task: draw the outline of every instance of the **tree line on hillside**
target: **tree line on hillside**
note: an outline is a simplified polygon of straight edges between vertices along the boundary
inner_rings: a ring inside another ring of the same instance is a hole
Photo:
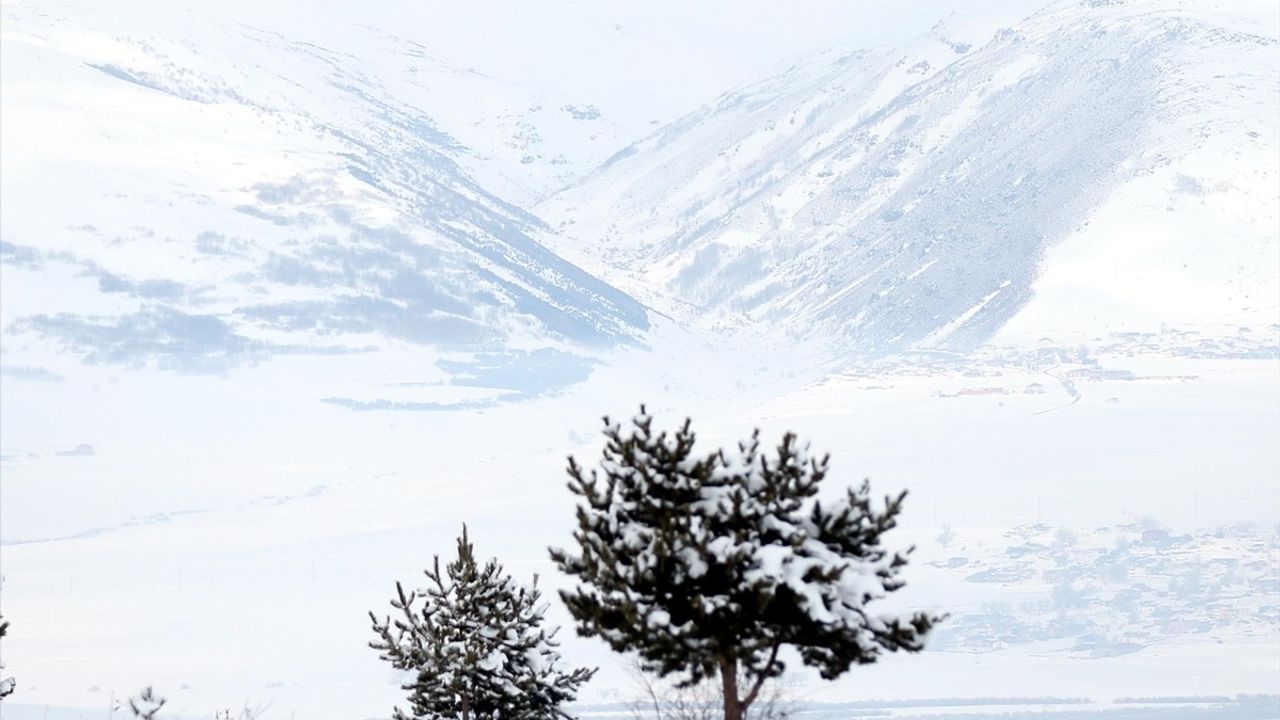
[[[634,656],[639,672],[672,681],[677,689],[700,689],[699,701],[664,702],[649,679],[643,683],[657,710],[696,706],[698,717],[743,720],[766,706],[766,687],[786,671],[783,649],[830,680],[893,651],[919,652],[929,631],[943,617],[932,613],[872,614],[867,605],[901,588],[907,554],[884,549],[881,536],[896,526],[906,492],[874,504],[867,481],[827,503],[817,497],[829,469],[829,456],[816,457],[789,432],[771,452],[762,450],[758,431],[732,450],[700,451],[689,420],[673,432],[656,431],[643,405],[627,427],[604,418],[605,446],[597,467],[587,470],[571,456],[568,461],[569,489],[578,499],[573,547],[549,549],[555,566],[578,582],[559,594],[582,636],[600,638],[614,650]],[[375,639],[369,645],[396,669],[406,672],[407,709],[393,708],[393,720],[553,720],[568,716],[563,709],[597,670],[565,667],[553,630],[542,627],[546,608],[536,584],[518,584],[494,558],[480,563],[465,524],[453,560],[443,565],[436,555],[421,589],[409,590],[397,581],[390,615],[369,614]],[[155,719],[165,701],[148,688],[128,705],[134,716]],[[14,691],[10,679],[0,681],[0,695]]]

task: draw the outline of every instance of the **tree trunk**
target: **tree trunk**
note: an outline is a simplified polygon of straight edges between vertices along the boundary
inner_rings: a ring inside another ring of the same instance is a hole
[[[738,693],[738,664],[736,659],[728,658],[721,658],[720,663],[722,678],[724,713],[724,720],[744,720],[743,708]]]
[[[470,702],[470,697],[464,696],[461,700],[462,720],[470,720],[471,711]]]

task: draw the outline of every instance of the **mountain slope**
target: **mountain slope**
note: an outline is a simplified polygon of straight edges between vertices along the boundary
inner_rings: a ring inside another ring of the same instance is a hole
[[[25,352],[66,349],[92,363],[216,372],[276,355],[364,352],[395,344],[468,351],[629,343],[649,326],[645,311],[636,301],[553,254],[534,239],[542,222],[496,195],[473,174],[486,175],[474,152],[436,124],[422,106],[448,103],[421,88],[445,86],[450,70],[412,52],[414,48],[370,30],[371,41],[392,43],[389,53],[435,81],[414,83],[347,54],[242,24],[199,23],[157,35],[164,24],[129,26],[136,18],[6,4],[3,83],[4,329]],[[486,78],[469,77],[472,86],[495,87]]]
[[[553,246],[675,315],[703,325],[773,329],[804,328],[855,354],[880,354],[913,347],[971,348],[991,336],[1032,301],[1050,246],[1080,235],[1094,213],[1112,196],[1145,183],[1159,201],[1202,186],[1216,187],[1210,173],[1230,173],[1240,187],[1228,193],[1240,204],[1195,224],[1205,231],[1230,214],[1238,233],[1214,254],[1198,253],[1205,266],[1185,270],[1191,284],[1218,281],[1224,268],[1253,267],[1243,285],[1204,292],[1224,307],[1239,309],[1243,295],[1276,299],[1274,213],[1276,127],[1262,119],[1277,115],[1276,39],[1270,27],[1221,9],[1162,3],[1090,3],[1049,8],[984,41],[949,36],[945,26],[907,49],[831,53],[729,94],[617,154],[590,177],[537,207],[565,239],[549,239]],[[1095,245],[1138,242],[1130,236],[1100,239],[1083,231]],[[1150,247],[1138,253],[1148,266],[1162,259]],[[1204,236],[1178,239],[1192,246],[1216,240]]]

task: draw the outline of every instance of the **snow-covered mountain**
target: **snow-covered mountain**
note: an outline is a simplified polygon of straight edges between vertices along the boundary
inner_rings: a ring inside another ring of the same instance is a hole
[[[940,23],[925,39],[890,49],[831,51],[732,92],[615,154],[599,171],[536,208],[556,229],[548,244],[664,311],[700,326],[787,329],[790,336],[828,336],[845,353],[866,356],[914,347],[973,348],[1022,312],[1034,317],[1021,328],[1091,327],[1137,319],[1149,324],[1242,314],[1257,322],[1272,318],[1278,303],[1276,226],[1278,49],[1272,9],[1165,2],[1085,2],[1054,5],[990,36]]]
[[[950,18],[917,38],[877,48],[826,50],[734,91],[628,146],[642,111],[610,123],[607,82],[595,83],[605,102],[570,81],[574,94],[503,79],[434,54],[451,51],[414,28],[375,23],[375,10],[301,22],[290,4],[217,12],[201,6],[100,10],[74,4],[5,4],[4,82],[5,332],[102,362],[219,370],[279,353],[361,351],[388,341],[465,350],[613,344],[642,337],[650,320],[638,299],[694,328],[740,328],[824,337],[840,355],[861,356],[915,347],[970,348],[1006,326],[1030,332],[1138,318],[1149,325],[1195,317],[1264,317],[1276,307],[1276,127],[1276,32],[1267,10],[1167,2],[1058,4],[1003,28]],[[607,24],[588,13],[582,21],[626,37],[657,25],[651,16]],[[602,56],[601,66],[613,72],[622,61]]]
[[[335,50],[243,23],[69,6],[5,4],[3,67],[4,326],[7,351],[51,346],[93,363],[218,372],[280,354],[360,353],[397,342],[443,350],[529,350],[563,344],[589,347],[631,342],[649,326],[645,310],[634,300],[550,252],[533,238],[543,223],[493,190],[542,194],[577,162],[591,161],[592,146],[611,147],[617,132],[592,108],[530,93],[438,62],[413,43],[371,28],[350,26]],[[582,140],[543,147],[555,133],[580,133]],[[514,167],[528,171],[518,189],[504,174]],[[457,136],[441,128],[436,112],[451,120]],[[342,49],[359,45],[361,57]]]

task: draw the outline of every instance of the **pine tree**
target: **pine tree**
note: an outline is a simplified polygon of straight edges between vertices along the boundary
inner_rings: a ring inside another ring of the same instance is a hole
[[[128,703],[130,713],[141,720],[154,720],[167,702],[165,698],[156,695],[152,687],[148,686],[141,691],[138,696],[129,698]]]
[[[605,418],[606,445],[599,470],[586,471],[570,456],[569,487],[582,501],[577,510],[577,553],[552,548],[552,558],[563,572],[581,579],[577,589],[560,592],[582,635],[602,637],[616,652],[637,652],[645,669],[664,677],[674,674],[685,687],[719,677],[726,720],[742,720],[766,682],[785,671],[778,652],[788,646],[826,679],[836,678],[855,664],[873,663],[884,651],[921,651],[925,635],[941,617],[921,612],[899,616],[871,614],[866,605],[904,586],[898,575],[907,561],[904,554],[888,552],[880,546],[881,535],[894,527],[906,493],[886,498],[882,509],[874,508],[866,481],[833,504],[820,503],[816,497],[830,458],[813,459],[792,434],[786,434],[772,457],[760,451],[758,431],[734,453],[697,454],[689,420],[675,434],[655,433],[643,406],[629,434]]]
[[[0,700],[12,694],[16,689],[16,681],[11,677],[3,677],[4,663],[0,660]],[[0,638],[3,638],[7,633],[9,622],[0,615]]]
[[[425,573],[429,584],[422,590],[407,593],[399,582],[396,586],[397,597],[390,602],[401,614],[394,622],[369,613],[377,639],[369,644],[396,668],[413,672],[413,680],[402,687],[410,692],[411,715],[396,708],[394,718],[540,720],[561,717],[560,705],[575,698],[578,688],[593,676],[595,669],[578,668],[566,673],[557,668],[560,659],[553,636],[540,628],[546,608],[535,583],[531,588],[519,587],[494,559],[479,567],[465,527],[457,543],[458,557],[441,572],[439,556]]]

